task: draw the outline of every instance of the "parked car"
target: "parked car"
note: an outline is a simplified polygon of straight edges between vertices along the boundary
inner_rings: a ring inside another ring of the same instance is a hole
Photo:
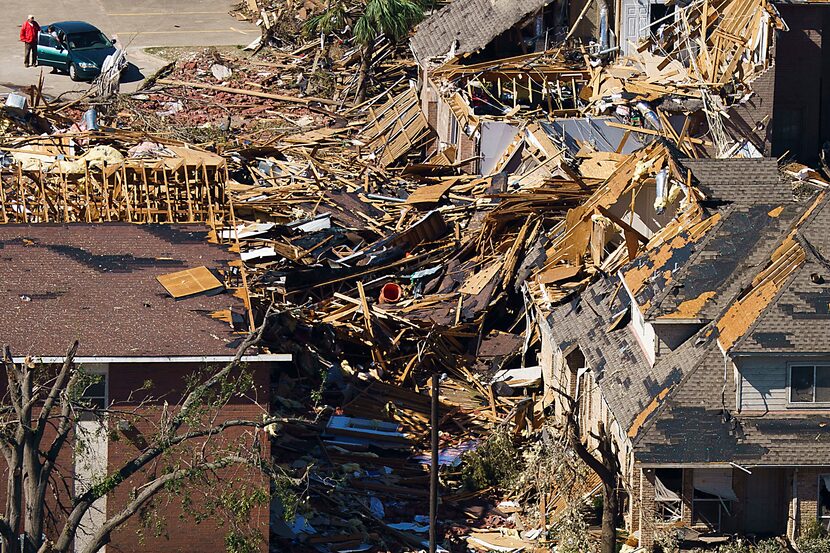
[[[54,23],[42,28],[38,38],[37,55],[37,61],[38,65],[53,67],[68,74],[73,81],[92,80],[100,74],[105,58],[117,51],[114,45],[115,39],[111,40],[98,29],[89,23],[77,21],[66,21]]]

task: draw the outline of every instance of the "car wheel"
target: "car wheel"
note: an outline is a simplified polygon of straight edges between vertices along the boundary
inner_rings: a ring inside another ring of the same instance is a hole
[[[77,69],[75,65],[76,64],[69,64],[69,66],[68,70],[69,76],[72,81],[79,81],[81,80],[79,76],[78,77]]]

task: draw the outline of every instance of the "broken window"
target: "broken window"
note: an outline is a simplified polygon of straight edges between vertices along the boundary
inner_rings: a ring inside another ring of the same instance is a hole
[[[824,474],[819,476],[818,489],[818,514],[819,520],[822,526],[827,529],[830,529],[830,474]]]
[[[830,403],[830,365],[794,365],[790,367],[790,403]]]
[[[681,520],[682,508],[682,493],[683,473],[682,469],[655,469],[655,511],[656,517],[659,522],[675,522]]]
[[[732,487],[732,469],[695,469],[693,475],[693,485],[694,489],[692,519],[692,524],[705,524],[714,530],[720,531],[723,520],[732,514],[732,502],[738,501]]]

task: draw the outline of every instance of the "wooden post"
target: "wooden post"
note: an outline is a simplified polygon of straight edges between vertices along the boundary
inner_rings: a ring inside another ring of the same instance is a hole
[[[151,202],[150,197],[150,189],[148,180],[146,174],[146,167],[142,159],[140,162],[140,166],[142,181],[144,187],[145,197],[145,203],[147,215],[147,220],[144,222],[148,223],[155,222],[153,219]]]
[[[25,192],[22,177],[22,164],[18,164],[18,169],[17,173],[18,177],[18,182],[20,195],[19,204],[22,210],[23,222],[28,223],[28,219],[25,196]]]
[[[168,223],[174,222],[172,210],[171,201],[169,190],[169,184],[166,169],[166,165],[162,160],[161,164],[163,180],[167,205]]]
[[[202,161],[202,169],[203,177],[205,181],[205,187],[208,205],[208,209],[209,223],[212,227],[215,227],[215,217],[212,200],[211,186],[207,169],[207,165]]]
[[[430,478],[430,502],[429,525],[429,553],[436,553],[438,536],[437,535],[438,482],[438,466],[439,456],[438,451],[439,431],[439,375],[433,373],[431,383],[431,455]]]
[[[6,201],[5,190],[2,178],[2,167],[0,164],[0,204],[2,204],[2,208],[3,222],[8,224],[8,216],[6,210]]]
[[[127,216],[128,222],[132,222],[132,212],[131,205],[129,188],[127,180],[127,175],[125,165],[122,161],[120,174],[122,178],[122,193],[124,197],[126,204]]]
[[[41,216],[44,221],[48,223],[49,221],[49,212],[45,189],[44,178],[44,174],[42,170],[39,174],[39,184],[41,197],[40,200],[40,207],[42,211]]]
[[[89,161],[85,158],[84,163],[85,178],[84,189],[85,206],[86,214],[86,222],[89,223],[91,222],[91,216],[89,186],[90,173],[89,170]]]
[[[107,168],[107,163],[105,159],[102,164],[102,181],[103,195],[104,207],[108,223],[111,222],[111,215],[109,193],[109,180]]]
[[[188,173],[188,169],[186,161],[182,166],[184,173],[186,189],[188,208],[188,222],[194,222],[194,214],[193,209],[192,196],[190,188],[190,182]]]

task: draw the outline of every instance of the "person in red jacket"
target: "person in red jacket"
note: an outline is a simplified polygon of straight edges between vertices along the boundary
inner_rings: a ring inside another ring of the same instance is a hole
[[[21,27],[20,36],[20,41],[24,43],[24,62],[26,67],[37,65],[37,50],[38,34],[40,30],[40,26],[36,21],[34,15],[29,15],[27,19]]]

